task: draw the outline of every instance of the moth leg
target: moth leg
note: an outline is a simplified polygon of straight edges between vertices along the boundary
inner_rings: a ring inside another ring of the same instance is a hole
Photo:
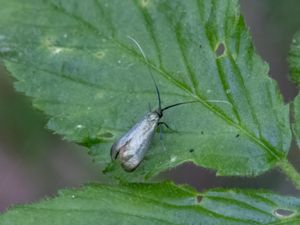
[[[150,113],[152,111],[151,106],[150,102],[149,104],[148,102],[148,108]]]
[[[166,126],[169,130],[173,132],[177,132],[177,131],[169,127],[167,123],[163,122],[158,122],[157,129],[159,129],[158,131],[160,134],[160,141],[164,150],[166,150],[166,148],[162,140],[163,140],[163,129],[161,128],[161,124],[162,125]]]
[[[160,127],[161,122],[158,123],[158,128],[157,126],[159,133],[160,137],[160,141],[164,140],[163,139],[163,134],[161,126]]]
[[[158,129],[160,130],[158,130],[160,137],[160,143],[162,147],[162,150],[165,151],[166,149],[166,148],[163,141],[163,131],[160,125],[163,124],[159,122],[157,128]]]
[[[176,130],[175,130],[171,128],[170,128],[168,124],[164,122],[158,122],[158,128],[160,125],[164,125],[165,126],[170,130],[174,132],[176,132]]]

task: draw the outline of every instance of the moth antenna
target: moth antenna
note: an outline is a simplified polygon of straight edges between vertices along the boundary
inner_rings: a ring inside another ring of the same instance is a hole
[[[188,101],[186,102],[182,102],[174,104],[167,106],[160,110],[162,111],[162,112],[170,108],[181,105],[186,104],[198,102],[200,101]]]
[[[158,99],[158,110],[161,111],[162,111],[161,106],[161,102],[160,93],[155,79],[152,73],[152,71],[149,65],[149,62],[147,57],[139,43],[132,37],[131,36],[127,36],[137,47],[141,53],[146,62],[148,66],[149,73],[153,81],[155,86]]]
[[[194,100],[196,101],[192,101],[182,102],[178,103],[167,106],[160,110],[162,111],[162,112],[170,108],[185,104],[193,103],[197,102],[201,102],[202,101],[198,101]],[[220,100],[207,100],[203,102],[212,102],[219,103],[223,103],[231,105],[228,101]]]

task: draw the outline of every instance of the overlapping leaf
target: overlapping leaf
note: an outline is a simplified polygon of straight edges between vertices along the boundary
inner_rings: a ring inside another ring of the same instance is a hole
[[[170,183],[164,183],[160,184],[136,184],[116,186],[96,185],[90,185],[85,187],[80,190],[70,190],[60,192],[59,196],[53,199],[46,200],[35,204],[15,207],[0,217],[0,224],[7,225],[13,225],[20,224],[25,225],[48,224],[55,225],[104,224],[121,224],[125,225],[140,224],[175,224],[179,225],[184,224],[222,225],[281,224],[299,224],[300,220],[299,214],[300,206],[300,199],[289,197],[284,197],[268,192],[258,191],[226,190],[218,189],[205,192],[201,194],[187,188],[182,187],[178,187]]]
[[[291,48],[289,54],[289,59],[288,57],[290,72],[290,76],[293,81],[298,85],[300,85],[300,32],[299,31],[294,37],[292,41]]]
[[[294,36],[292,43],[289,55],[290,76],[293,81],[299,86],[300,86],[300,33],[299,33]],[[298,146],[300,146],[300,96],[298,95],[295,99],[293,104],[294,110],[294,120],[295,118],[294,125],[294,130],[297,140]]]
[[[293,103],[294,111],[294,121],[295,119],[293,126],[294,129],[293,129],[296,136],[298,146],[300,146],[300,96],[297,96],[294,101]]]
[[[146,158],[131,178],[150,176],[189,160],[199,165],[217,170],[218,175],[257,175],[269,169],[286,155],[290,144],[290,133],[288,117],[288,108],[284,105],[275,82],[268,77],[268,66],[255,54],[248,31],[240,14],[237,0],[125,0],[88,0],[84,1],[70,0],[14,0],[8,1],[0,0],[0,52],[8,69],[17,80],[16,88],[32,97],[36,107],[46,112],[50,118],[48,127],[66,138],[88,146],[95,161],[99,163],[106,164],[110,162],[109,150],[112,142],[125,132],[148,111],[147,104],[156,105],[156,96],[154,86],[148,73],[147,64],[136,46],[129,38],[135,39],[140,45],[149,59],[149,65],[161,90],[163,105],[197,99],[199,103],[182,106],[166,112],[163,120],[177,132],[166,131],[162,144],[156,136]],[[208,102],[207,100],[219,100],[227,103]]]

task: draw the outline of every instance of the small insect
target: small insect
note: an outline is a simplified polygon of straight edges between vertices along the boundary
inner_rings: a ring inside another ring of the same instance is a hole
[[[166,123],[159,121],[163,116],[163,112],[166,110],[179,105],[197,102],[198,101],[191,101],[178,103],[171,105],[162,108],[161,103],[160,93],[158,87],[149,67],[150,74],[155,86],[158,100],[158,108],[153,111],[148,113],[138,122],[126,133],[122,136],[112,145],[111,150],[111,157],[113,161],[119,158],[122,166],[126,171],[130,172],[137,168],[143,159],[149,147],[153,137],[156,130],[159,125],[163,124],[168,127]],[[131,37],[127,37],[135,43],[141,52],[147,64],[148,64],[147,58],[138,42]]]
[[[136,169],[143,159],[149,147],[155,132],[158,126],[164,124],[168,128],[169,128],[167,124],[163,122],[160,122],[160,120],[163,116],[164,111],[171,108],[181,105],[191,103],[200,102],[198,101],[192,101],[182,102],[167,106],[162,109],[161,102],[160,93],[157,85],[153,75],[150,68],[148,67],[151,77],[154,83],[158,100],[158,108],[155,110],[148,113],[138,122],[126,133],[122,136],[112,145],[111,150],[111,156],[112,160],[116,160],[118,158],[124,170],[130,172]],[[143,56],[147,64],[149,65],[148,60],[141,47],[137,41],[131,37],[127,37],[132,40],[138,48]],[[226,101],[213,100],[209,100],[205,102],[218,102],[230,104]]]

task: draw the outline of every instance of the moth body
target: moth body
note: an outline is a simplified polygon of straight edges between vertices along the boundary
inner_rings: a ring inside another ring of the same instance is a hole
[[[153,111],[148,113],[127,132],[116,141],[111,148],[111,156],[113,160],[119,158],[122,166],[126,171],[133,171],[140,163],[143,159],[149,147],[154,134],[157,127],[162,114],[157,111]]]

